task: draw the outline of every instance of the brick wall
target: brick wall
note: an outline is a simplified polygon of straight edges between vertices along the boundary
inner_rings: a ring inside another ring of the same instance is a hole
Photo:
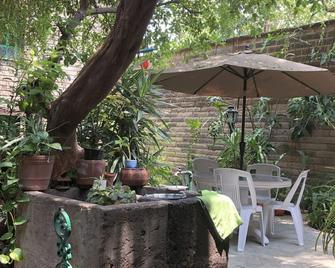
[[[227,40],[225,47],[214,47],[208,55],[243,50],[247,44],[255,51],[280,56],[286,55],[289,60],[320,66],[320,57],[312,58],[311,54],[317,50],[321,53],[330,51],[335,43],[335,21],[329,21],[324,24],[315,24],[287,30],[262,34],[258,39],[247,36]],[[301,169],[300,159],[297,149],[305,152],[309,159],[307,167],[311,169],[311,175],[316,178],[325,179],[335,176],[335,131],[328,127],[316,129],[311,136],[307,136],[294,143],[290,138],[290,132],[287,114],[287,100],[279,100],[278,115],[280,126],[275,129],[272,138],[272,144],[278,148],[280,153],[287,152],[287,154],[280,163],[284,173],[291,176],[297,175]],[[209,106],[206,97],[192,96],[163,90],[163,103],[160,107],[163,117],[171,127],[170,131],[171,141],[167,143],[164,158],[175,166],[182,166],[186,164],[187,151],[190,140],[190,134],[186,124],[186,118],[198,118],[205,122],[216,117],[215,109]],[[193,155],[216,158],[219,151],[212,149],[212,141],[207,132],[208,123],[202,129],[199,143],[194,145]],[[190,51],[184,50],[171,61],[174,65],[186,60],[190,60]],[[335,61],[331,62],[325,66],[335,73]],[[270,36],[278,36],[274,40],[266,41]],[[251,129],[251,124],[247,121],[247,132]],[[232,103],[236,105],[237,100],[230,99]],[[252,99],[247,102],[252,105]],[[241,127],[239,122],[236,127]],[[320,36],[324,37],[320,42]]]
[[[0,58],[0,90],[2,98],[10,98],[14,93],[16,84],[20,79],[22,74],[15,68],[15,63],[10,60],[2,60],[2,62]],[[78,73],[81,68],[80,64],[72,66],[66,67],[65,66],[64,70],[68,76],[62,80],[58,82],[59,87],[62,91],[68,87],[76,77]],[[2,102],[0,105],[0,114],[6,114],[6,107]]]

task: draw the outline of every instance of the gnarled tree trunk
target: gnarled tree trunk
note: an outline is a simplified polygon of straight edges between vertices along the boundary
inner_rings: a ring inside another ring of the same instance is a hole
[[[76,143],[75,132],[77,126],[85,116],[105,98],[132,61],[140,47],[145,32],[153,13],[157,0],[121,0],[117,10],[116,21],[110,33],[101,47],[80,72],[75,80],[64,92],[61,96],[52,103],[48,119],[48,129],[53,137],[65,147],[69,148],[60,153],[56,158],[53,176],[55,178],[59,176],[73,166],[80,155],[80,150]]]

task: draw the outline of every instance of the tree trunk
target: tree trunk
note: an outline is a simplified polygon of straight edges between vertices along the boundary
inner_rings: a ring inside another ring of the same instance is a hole
[[[53,137],[65,147],[71,148],[64,151],[57,156],[54,171],[53,177],[57,177],[73,166],[78,158],[80,151],[76,145],[75,132],[77,126],[85,116],[105,98],[132,61],[140,47],[145,32],[153,13],[157,0],[121,0],[117,10],[116,21],[112,30],[99,50],[89,61],[80,72],[75,80],[64,92],[61,96],[52,103],[48,119],[48,129]]]

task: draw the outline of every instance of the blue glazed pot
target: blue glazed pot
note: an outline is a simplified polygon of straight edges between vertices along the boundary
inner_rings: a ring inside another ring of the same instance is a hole
[[[126,160],[126,168],[136,168],[137,166],[137,160],[129,159],[131,160]]]

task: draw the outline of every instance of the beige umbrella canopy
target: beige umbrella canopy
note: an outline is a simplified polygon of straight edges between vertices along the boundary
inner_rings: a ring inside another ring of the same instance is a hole
[[[287,98],[300,96],[321,95],[335,94],[335,77],[329,70],[286,60],[274,57],[264,54],[257,54],[244,52],[225,55],[220,55],[211,57],[203,61],[195,61],[189,64],[180,65],[168,70],[160,75],[155,83],[160,85],[167,89],[184,93],[208,96],[239,97],[243,97],[242,124],[240,151],[240,167],[242,170],[243,164],[243,157],[245,149],[244,136],[246,98],[261,97]]]

